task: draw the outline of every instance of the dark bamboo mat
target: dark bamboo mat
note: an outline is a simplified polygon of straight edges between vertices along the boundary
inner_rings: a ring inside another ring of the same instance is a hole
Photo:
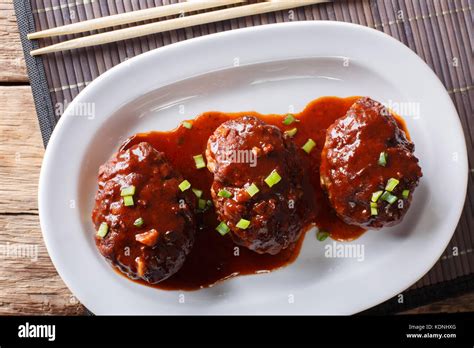
[[[251,26],[295,20],[332,20],[356,23],[380,30],[392,36],[412,49],[431,67],[444,84],[457,108],[467,141],[470,168],[474,159],[473,75],[472,26],[473,14],[471,0],[361,0],[339,1],[296,9],[292,12],[284,11],[205,25],[110,44],[102,46],[52,54],[36,59],[28,56],[33,44],[24,38],[26,33],[108,15],[172,3],[178,1],[142,0],[14,0],[39,120],[45,145],[65,105],[72,101],[85,86],[102,73],[127,59],[152,49],[191,38],[218,32]],[[397,297],[368,311],[368,313],[381,313],[396,312],[474,288],[474,169],[469,172],[468,194],[462,216],[454,236],[442,257],[429,273],[404,293],[404,300],[401,304]],[[42,45],[56,43],[58,38],[42,40]]]

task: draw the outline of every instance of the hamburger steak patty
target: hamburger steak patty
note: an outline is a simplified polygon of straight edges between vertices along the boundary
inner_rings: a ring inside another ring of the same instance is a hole
[[[357,100],[343,117],[336,120],[327,130],[325,145],[322,152],[321,165],[321,185],[327,191],[330,202],[338,215],[347,223],[367,228],[378,228],[394,225],[401,221],[410,205],[414,191],[417,186],[422,173],[417,159],[414,155],[414,144],[408,140],[403,130],[400,129],[393,115],[381,104],[369,98],[365,97]]]
[[[292,142],[284,137],[279,128],[269,125],[254,117],[245,116],[237,119],[227,121],[218,127],[208,141],[206,153],[208,169],[214,174],[214,180],[210,190],[216,211],[220,220],[230,228],[231,235],[235,243],[246,247],[258,253],[276,254],[298,240],[305,225],[305,219],[308,215],[303,199],[303,170]],[[281,180],[270,186],[265,180],[273,173],[273,180],[279,176]],[[250,222],[249,227],[238,225],[242,218],[244,222]]]
[[[100,231],[103,223],[107,224],[108,228],[105,236],[96,235],[96,245],[103,256],[132,279],[142,279],[150,283],[157,283],[176,273],[181,267],[193,244],[195,235],[194,198],[191,191],[181,192],[178,186],[183,180],[180,174],[174,170],[162,153],[154,149],[149,143],[142,142],[125,150],[121,150],[112,156],[109,161],[100,167],[98,181],[99,185],[92,217],[96,229]],[[126,193],[131,194],[132,206],[129,198],[123,197]]]

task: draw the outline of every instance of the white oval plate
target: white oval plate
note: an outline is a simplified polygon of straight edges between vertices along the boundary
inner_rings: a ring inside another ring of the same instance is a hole
[[[337,22],[300,22],[262,26],[210,35],[161,48],[126,61],[96,79],[70,104],[53,133],[46,152],[40,177],[39,204],[42,231],[49,254],[62,279],[84,305],[97,314],[353,314],[380,303],[403,291],[424,275],[437,261],[451,239],[462,210],[467,186],[467,161],[464,137],[456,111],[444,87],[424,62],[407,47],[387,35],[365,27]],[[93,241],[94,230],[90,218],[96,187],[97,170],[126,137],[136,132],[173,129],[181,121],[209,110],[235,111],[254,110],[264,113],[281,113],[300,110],[313,99],[327,95],[345,96],[366,95],[383,102],[405,116],[424,175],[414,197],[413,204],[403,222],[395,227],[367,233],[353,243],[337,243],[365,249],[362,258],[329,258],[324,249],[333,246],[333,241],[317,242],[313,232],[307,233],[301,253],[295,263],[268,274],[236,277],[211,288],[191,292],[163,291],[137,284],[115,273],[98,252]]]

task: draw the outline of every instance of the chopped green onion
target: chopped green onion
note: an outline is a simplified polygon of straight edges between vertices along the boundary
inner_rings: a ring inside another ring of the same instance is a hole
[[[207,204],[206,200],[202,199],[199,199],[198,202],[198,208],[202,210],[206,209],[207,205]]]
[[[240,219],[238,223],[236,225],[237,228],[242,229],[247,229],[250,225],[251,222],[248,220],[244,219]]]
[[[288,137],[293,137],[295,134],[296,136],[296,134],[298,130],[297,128],[292,128],[292,129],[285,131],[284,134],[290,136]]]
[[[383,191],[381,190],[379,191],[377,191],[372,194],[372,196],[371,201],[373,202],[377,202],[380,197],[383,193]]]
[[[407,199],[409,196],[410,191],[408,190],[403,190],[402,193],[402,197],[405,199]]]
[[[141,227],[142,226],[144,222],[143,218],[139,217],[141,218],[137,218],[134,222],[134,226],[139,227]]]
[[[326,240],[329,236],[330,235],[329,232],[323,231],[321,230],[317,232],[316,236],[318,240],[318,241],[322,241]]]
[[[385,188],[386,191],[392,192],[395,187],[399,184],[399,180],[398,180],[394,178],[390,178],[387,183],[387,184]]]
[[[375,202],[370,202],[371,213],[372,217],[373,215],[377,215],[378,214],[377,207],[377,203]]]
[[[270,188],[276,184],[281,181],[281,177],[276,170],[273,170],[268,177],[264,180]]]
[[[386,191],[382,194],[381,198],[390,204],[392,204],[397,201],[398,198],[390,193],[391,192]]]
[[[387,163],[387,158],[388,156],[386,152],[381,152],[379,156],[378,163],[381,166],[385,167]]]
[[[133,196],[125,196],[124,198],[123,196],[124,205],[127,206],[133,206],[134,204]]]
[[[187,128],[188,129],[192,129],[192,123],[187,121],[183,121],[182,123],[183,127]]]
[[[398,197],[393,195],[390,195],[387,201],[387,202],[391,204],[395,203],[398,199]]]
[[[97,232],[97,236],[101,238],[103,238],[107,235],[109,227],[108,226],[106,222],[102,222],[99,227],[98,231]]]
[[[221,222],[216,228],[217,231],[223,236],[229,232],[230,230],[230,229],[225,222]]]
[[[132,196],[134,195],[136,190],[135,186],[132,185],[121,189],[121,195],[122,197],[127,196]]]
[[[233,194],[227,190],[223,189],[219,191],[218,194],[219,197],[230,198],[234,195]]]
[[[190,182],[187,180],[183,180],[179,185],[180,190],[183,192],[189,189],[191,186]]]
[[[309,138],[306,143],[302,146],[302,148],[305,152],[309,154],[316,145],[316,143],[310,138]]]
[[[248,187],[247,186],[246,191],[252,198],[257,192],[258,194],[259,190],[257,186],[253,183]]]
[[[371,205],[371,216],[375,216],[379,214],[378,213],[377,207],[372,207]]]
[[[205,168],[206,166],[206,164],[202,155],[203,154],[198,154],[200,155],[193,156],[195,163],[197,169]]]
[[[295,118],[293,114],[286,114],[288,115],[284,118],[283,123],[285,125],[289,125],[293,123],[294,122],[299,122],[299,120]]]
[[[206,205],[207,203],[208,208],[209,207],[213,206],[213,204],[211,200],[207,200]]]
[[[193,193],[197,196],[195,197],[201,198],[201,197],[203,193],[203,191],[198,189],[192,188]]]

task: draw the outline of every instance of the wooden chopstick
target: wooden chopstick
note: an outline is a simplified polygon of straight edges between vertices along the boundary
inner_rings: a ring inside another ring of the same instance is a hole
[[[105,44],[162,32],[231,19],[277,11],[326,2],[331,0],[305,0],[277,1],[273,0],[269,2],[258,3],[225,9],[184,17],[122,29],[88,36],[70,40],[48,46],[31,51],[30,54],[34,56],[55,52]]]
[[[161,6],[103,17],[66,25],[37,32],[28,34],[27,39],[36,39],[55,36],[72,34],[95,30],[153,19],[189,12],[197,11],[212,8],[226,6],[244,2],[247,0],[207,0],[203,1],[191,1]]]

